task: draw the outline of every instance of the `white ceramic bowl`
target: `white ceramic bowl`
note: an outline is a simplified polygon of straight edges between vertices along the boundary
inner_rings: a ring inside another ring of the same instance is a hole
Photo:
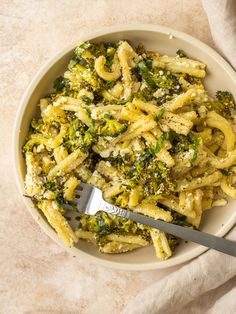
[[[146,48],[156,51],[162,54],[174,55],[177,50],[181,48],[191,57],[202,61],[207,64],[207,76],[205,83],[208,90],[213,94],[219,89],[224,90],[228,90],[233,93],[236,99],[236,74],[230,66],[220,55],[203,43],[186,34],[168,28],[155,25],[124,25],[122,26],[116,26],[104,29],[85,36],[82,38],[78,38],[78,42],[82,40],[101,41],[116,41],[122,39],[129,39],[133,44],[143,43]],[[35,208],[30,199],[23,198],[23,201],[34,218],[45,232],[55,241],[73,254],[88,261],[94,262],[114,268],[126,270],[145,270],[165,268],[185,262],[199,255],[208,249],[193,243],[182,243],[176,250],[172,258],[165,261],[161,261],[157,260],[152,246],[127,253],[115,255],[103,254],[99,253],[97,248],[83,241],[79,241],[77,246],[69,249],[65,247],[39,210]],[[76,43],[62,51],[47,63],[36,75],[27,90],[19,106],[14,132],[14,155],[16,175],[20,193],[24,194],[24,187],[25,165],[21,151],[31,120],[35,116],[37,103],[45,94],[49,92],[55,78],[64,73],[68,63],[72,56]],[[206,212],[202,220],[201,230],[219,236],[224,236],[232,227],[236,221],[235,201],[230,201],[229,205],[223,208],[219,207]]]

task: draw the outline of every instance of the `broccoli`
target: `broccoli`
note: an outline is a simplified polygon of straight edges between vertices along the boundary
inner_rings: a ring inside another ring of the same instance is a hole
[[[111,233],[113,228],[112,227],[112,220],[108,218],[110,217],[104,212],[98,212],[96,216],[97,216],[97,221],[99,229],[99,234],[101,235],[105,235]]]
[[[127,130],[128,124],[126,123],[121,123],[116,120],[112,119],[111,116],[106,114],[105,116],[104,114],[104,121],[101,126],[99,126],[97,131],[99,135],[108,136],[117,136],[121,134]]]
[[[162,162],[158,160],[155,155],[160,151],[165,140],[169,138],[169,133],[167,132],[162,135],[158,140],[155,146],[150,148],[146,148],[144,152],[138,157],[131,166],[127,175],[127,178],[131,180],[135,184],[140,184],[145,187],[144,193],[147,197],[150,194],[156,194],[169,193],[170,191],[174,191],[173,179],[171,175],[171,170]]]
[[[158,88],[160,88],[164,90],[165,91],[165,95],[163,96],[177,94],[181,93],[182,90],[178,80],[176,76],[170,73],[170,71],[167,71],[163,69],[156,67],[152,70],[152,60],[148,59],[144,61],[140,61],[137,65],[138,71],[136,69],[136,75],[139,80],[140,80],[140,76],[146,83],[147,85],[148,86],[139,92],[139,97],[144,98],[148,101],[152,99],[154,90]],[[160,99],[157,101],[159,102],[162,100]]]
[[[59,77],[55,80],[53,84],[53,88],[58,92],[62,91],[65,87],[68,87],[68,80],[67,80],[63,77],[61,76]]]
[[[79,64],[88,68],[93,68],[94,66],[94,57],[98,57],[103,54],[106,58],[106,65],[109,69],[111,66],[113,62],[113,58],[117,48],[116,44],[108,42],[94,43],[86,42],[82,42],[75,50],[75,62],[79,63]]]
[[[145,101],[151,101],[153,98],[153,91],[150,87],[147,87],[143,88],[144,89],[138,91],[137,96],[137,98],[143,99]]]
[[[171,153],[176,154],[180,152],[189,151],[191,148],[194,152],[193,153],[192,161],[193,163],[196,159],[198,154],[198,147],[200,144],[200,138],[199,138],[192,132],[188,132],[190,133],[186,136],[181,134],[177,134],[176,132],[173,131],[169,132],[169,139],[172,145]]]
[[[216,101],[213,101],[211,105],[211,108],[226,118],[228,118],[232,117],[232,111],[236,109],[235,104],[235,102],[233,96],[230,92],[226,91],[217,91],[216,94]]]
[[[44,133],[45,128],[46,129],[43,119],[37,119],[33,118],[31,122],[31,129],[32,133]],[[56,120],[53,126],[56,127],[57,123]]]
[[[166,164],[160,161],[153,155],[149,155],[149,158],[141,158],[136,160],[136,161],[130,169],[129,176],[130,180],[137,185],[138,183],[144,187],[144,196],[149,196],[150,194],[154,195],[159,194],[163,194],[163,193],[167,194],[172,191],[173,192],[175,188],[175,184],[173,183],[173,179],[171,173],[171,169],[166,166]]]
[[[23,153],[29,152],[34,150],[33,149],[34,147],[39,145],[42,144],[46,146],[47,146],[48,142],[48,138],[42,134],[38,133],[36,137],[31,137],[28,139],[23,147]],[[50,149],[49,146],[48,149]]]
[[[124,219],[120,217],[114,216],[100,211],[94,216],[83,215],[80,219],[79,224],[80,222],[80,227],[84,230],[96,233],[98,237],[97,239],[99,243],[100,241],[100,237],[114,232],[118,233],[122,232],[123,233],[143,233],[143,231],[139,229],[136,223],[132,221]]]
[[[75,48],[74,52],[77,58],[82,58],[82,55],[85,50],[89,49],[92,45],[90,42],[84,42],[82,43],[78,46]]]
[[[178,94],[182,92],[182,90],[178,80],[176,76],[170,73],[170,71],[166,70],[156,67],[153,72],[154,72],[154,76],[153,77],[155,81],[158,88],[163,88],[161,89],[166,90],[166,94],[171,94],[169,95]]]
[[[72,63],[70,62],[69,66],[69,70],[77,74],[81,81],[84,81],[94,88],[98,88],[99,86],[99,82],[96,73],[90,69],[85,67],[80,64],[76,63]]]
[[[50,181],[45,183],[44,185],[45,191],[51,191],[55,193],[55,200],[59,208],[60,207],[67,201],[64,198],[63,194],[63,190],[58,181],[54,180],[56,181]]]
[[[77,117],[73,117],[71,121],[70,122],[70,126],[68,130],[66,138],[64,139],[63,146],[67,148],[67,149],[70,153],[74,151],[75,149],[80,148],[86,150],[88,150],[92,144],[96,141],[96,138],[93,133],[94,125],[92,122],[88,129]]]

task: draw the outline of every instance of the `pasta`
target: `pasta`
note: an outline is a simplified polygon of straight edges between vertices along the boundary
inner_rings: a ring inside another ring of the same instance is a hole
[[[65,73],[54,81],[54,92],[40,100],[41,117],[32,120],[29,132],[23,149],[26,165],[25,190],[66,245],[71,246],[75,245],[79,239],[88,241],[98,246],[101,253],[122,253],[153,244],[157,258],[166,259],[170,257],[179,242],[177,238],[158,230],[118,217],[100,211],[94,217],[78,212],[72,229],[69,218],[71,213],[67,208],[74,208],[72,203],[76,189],[82,180],[101,189],[106,200],[116,205],[153,218],[194,228],[199,228],[204,211],[216,206],[225,206],[228,196],[236,199],[235,176],[236,157],[234,116],[235,112],[235,104],[232,94],[226,91],[218,91],[215,97],[210,97],[201,80],[206,76],[206,65],[199,61],[190,59],[181,51],[175,56],[162,56],[155,52],[146,51],[142,44],[135,48],[125,40],[114,43],[97,43],[83,42],[78,45]]]

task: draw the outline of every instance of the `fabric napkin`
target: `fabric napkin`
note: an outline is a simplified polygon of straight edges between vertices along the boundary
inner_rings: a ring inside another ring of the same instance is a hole
[[[217,48],[231,64],[236,70],[236,0],[203,0],[203,6],[207,14],[210,26],[213,39]]]
[[[220,313],[232,314],[236,313],[236,258],[228,256],[213,250],[209,250],[176,271],[165,277],[138,294],[124,309],[123,314],[167,314],[202,313],[213,314]],[[236,0],[203,0],[203,5],[209,20],[212,36],[215,42],[217,48],[234,67],[236,70]],[[228,239],[236,240],[236,226],[227,236]]]

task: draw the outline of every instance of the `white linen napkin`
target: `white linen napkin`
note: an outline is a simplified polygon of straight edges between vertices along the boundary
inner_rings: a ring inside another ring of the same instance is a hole
[[[136,296],[128,305],[123,312],[123,314],[169,314],[173,313],[177,314],[192,313],[200,313],[195,305],[195,311],[191,312],[190,302],[195,301],[195,303],[201,302],[200,299],[207,293],[223,285],[232,278],[236,277],[236,258],[218,252],[213,250],[209,250],[180,269],[163,278],[163,279],[147,288]],[[208,304],[201,306],[201,313],[218,313],[234,314],[236,309],[236,289],[231,291],[232,295],[231,298],[230,293],[223,295],[218,292],[219,298],[217,308],[211,307],[210,309]],[[236,240],[236,228],[234,228],[226,238]]]
[[[236,70],[236,0],[203,0],[203,6],[205,10],[208,17],[209,23],[211,30],[212,36],[217,48],[231,64]]]
[[[123,314],[165,314],[204,313],[213,314],[220,313],[232,314],[236,313],[236,258],[228,256],[213,250],[208,251],[176,271],[165,277],[138,294],[124,309]],[[236,69],[236,0],[203,0],[203,5],[208,17],[213,38],[218,49]],[[228,234],[227,238],[236,240],[236,227]]]

